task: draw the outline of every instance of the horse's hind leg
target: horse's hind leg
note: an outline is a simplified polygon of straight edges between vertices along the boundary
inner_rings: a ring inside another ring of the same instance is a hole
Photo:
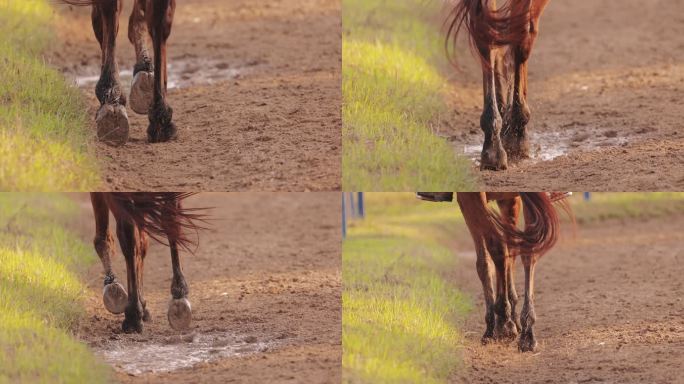
[[[496,301],[494,305],[496,316],[496,329],[495,336],[500,339],[505,340],[513,340],[518,334],[516,325],[513,319],[513,315],[509,292],[510,284],[508,280],[511,275],[510,270],[513,266],[512,261],[508,254],[508,250],[506,245],[502,238],[497,234],[490,234],[486,239],[487,249],[491,256],[495,266],[496,272]]]
[[[133,70],[133,78],[129,100],[129,104],[132,110],[139,114],[148,114],[152,101],[154,89],[154,79],[152,62],[146,45],[147,33],[147,29],[144,12],[145,12],[145,0],[135,0],[129,22],[128,38],[134,46],[136,55],[136,63]]]
[[[191,305],[187,297],[189,292],[188,286],[184,277],[176,238],[180,233],[180,228],[178,223],[171,219],[167,221],[170,229],[167,233],[171,255],[173,279],[172,277],[171,292],[172,298],[169,304],[167,316],[170,326],[174,329],[180,331],[189,328],[192,318]],[[177,201],[172,204],[176,204],[180,207],[180,202]]]
[[[144,309],[141,300],[141,284],[140,277],[142,273],[140,241],[138,228],[132,223],[122,218],[117,218],[117,236],[126,261],[128,285],[129,291],[128,304],[125,310],[125,318],[122,324],[123,331],[127,333],[141,333],[143,329],[142,320],[144,316]]]
[[[502,126],[502,120],[497,94],[496,85],[498,76],[496,70],[495,58],[498,53],[490,47],[482,47],[483,57],[490,57],[490,64],[482,66],[483,76],[484,106],[480,121],[481,128],[484,133],[484,142],[481,157],[481,170],[506,170],[508,165],[507,155],[502,145],[500,134]]]
[[[506,112],[503,133],[503,143],[508,155],[511,160],[519,160],[529,157],[529,146],[527,130],[527,126],[530,120],[531,114],[527,101],[528,83],[528,61],[538,34],[539,22],[542,12],[548,0],[533,1],[528,5],[529,9],[513,9],[512,12],[530,12],[530,21],[526,37],[520,44],[510,47],[514,65],[514,84],[510,107]]]
[[[522,258],[525,271],[525,295],[523,307],[521,313],[521,321],[522,329],[519,344],[519,349],[523,352],[534,351],[537,345],[536,339],[534,334],[533,327],[536,320],[536,316],[534,308],[534,269],[536,260],[530,255],[522,255]]]
[[[519,316],[517,312],[517,305],[519,300],[515,285],[514,274],[515,264],[515,260],[518,254],[518,250],[509,248],[510,267],[508,268],[507,273],[508,295],[511,306],[511,316],[519,333],[522,329]],[[497,201],[502,217],[515,226],[518,220],[522,205],[522,201],[518,196],[514,199],[504,200]]]
[[[146,322],[151,321],[151,317],[149,312],[146,306],[146,301],[144,298],[144,263],[149,243],[148,237],[146,231],[139,231],[139,237],[138,248],[140,256],[139,261],[139,266],[136,270],[138,276],[140,297],[140,301],[142,305],[143,309],[143,315],[142,320]]]
[[[485,317],[486,329],[481,339],[483,344],[487,344],[494,340],[495,316],[495,294],[492,277],[494,272],[491,259],[486,250],[483,233],[483,229],[478,222],[477,218],[481,213],[486,203],[482,199],[482,195],[478,193],[457,193],[457,199],[465,221],[468,227],[474,242],[477,256],[476,265],[477,272],[482,284],[485,303]]]
[[[103,296],[103,303],[108,311],[115,314],[119,314],[124,312],[127,302],[127,293],[112,270],[111,259],[115,254],[114,241],[109,228],[109,209],[102,193],[91,193],[91,200],[95,217],[96,229],[96,234],[94,240],[94,246],[103,266],[105,274]]]
[[[129,123],[125,108],[126,100],[121,88],[118,66],[116,59],[116,39],[118,32],[118,18],[121,11],[121,0],[104,0],[93,6],[92,13],[92,22],[96,37],[100,44],[102,52],[102,64],[100,78],[96,86],[96,95],[101,105],[96,116],[97,134],[99,139],[113,145],[123,145],[128,141]]]
[[[177,129],[172,120],[172,108],[166,103],[167,83],[166,42],[170,34],[175,10],[175,0],[146,1],[146,18],[148,29],[153,41],[154,51],[154,94],[152,104],[149,111],[148,141],[152,143],[168,141],[177,138]]]

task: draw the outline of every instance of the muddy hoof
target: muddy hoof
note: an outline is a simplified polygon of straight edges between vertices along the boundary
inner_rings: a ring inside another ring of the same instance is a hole
[[[150,123],[147,130],[148,140],[151,143],[159,143],[177,139],[177,129],[172,120],[173,110],[170,106],[162,105],[153,106],[150,110],[149,119]]]
[[[502,171],[508,169],[508,157],[506,152],[503,148],[499,147],[498,149],[494,147],[495,148],[483,149],[481,156],[481,165],[480,167],[482,171],[487,170],[498,171]]]
[[[141,319],[130,320],[127,318],[123,321],[122,326],[122,330],[126,333],[128,334],[133,333],[142,333],[143,329],[143,324],[141,320]]]
[[[127,142],[129,135],[129,123],[125,107],[122,105],[116,105],[104,104],[99,109],[96,116],[97,134],[99,140],[113,146],[122,146]]]
[[[168,313],[168,320],[170,325],[174,330],[181,331],[189,328],[192,318],[191,306],[189,301],[185,298],[180,299],[172,299],[169,304]]]
[[[139,71],[134,77],[132,81],[131,90],[129,98],[129,104],[132,110],[138,114],[144,115],[148,114],[153,98],[154,76],[152,72],[143,71]]]
[[[509,320],[504,324],[497,329],[497,334],[496,336],[497,340],[504,342],[510,342],[516,339],[518,335],[518,331],[515,322]]]
[[[518,347],[520,352],[534,352],[537,348],[537,343],[535,338],[533,334],[524,334],[522,335],[521,335]]]
[[[143,316],[142,318],[143,322],[151,322],[152,320],[151,316],[148,310],[146,309],[145,308],[143,312]]]
[[[105,285],[103,293],[103,301],[106,309],[110,312],[114,314],[120,314],[124,312],[127,305],[128,298],[125,290],[123,286],[117,282]]]

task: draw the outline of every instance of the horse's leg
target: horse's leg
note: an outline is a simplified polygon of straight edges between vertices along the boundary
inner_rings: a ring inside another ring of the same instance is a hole
[[[177,244],[177,239],[175,238],[180,232],[179,224],[172,220],[167,220],[170,226],[175,226],[175,228],[171,227],[167,234],[171,255],[173,279],[172,277],[171,292],[172,298],[169,304],[167,316],[169,323],[173,329],[180,331],[189,328],[192,317],[191,305],[187,297],[189,292],[189,289],[184,276]],[[180,207],[180,200],[173,203]]]
[[[457,199],[465,220],[475,244],[477,258],[476,263],[477,272],[482,284],[485,302],[485,317],[486,329],[481,340],[483,344],[487,344],[494,339],[495,317],[495,307],[494,309],[495,295],[492,278],[493,272],[492,261],[486,250],[482,230],[477,217],[480,213],[477,208],[484,204],[479,193],[457,193]]]
[[[106,0],[94,5],[92,11],[92,22],[96,37],[100,44],[102,52],[102,61],[101,74],[95,90],[96,94],[101,106],[96,115],[97,134],[99,139],[113,145],[124,145],[128,139],[129,125],[125,107],[126,99],[121,89],[118,66],[116,59],[116,39],[118,32],[118,18],[121,11],[121,0]]]
[[[125,310],[125,318],[122,324],[123,331],[127,333],[141,333],[143,329],[142,319],[144,314],[144,309],[141,302],[140,289],[140,275],[142,271],[141,264],[140,244],[138,228],[132,223],[121,218],[117,218],[117,236],[126,261],[128,283],[129,291],[128,304]]]
[[[148,29],[153,41],[154,51],[154,96],[149,112],[148,140],[152,143],[168,141],[177,137],[177,130],[172,120],[172,108],[166,103],[167,81],[166,48],[166,42],[170,34],[175,10],[175,0],[146,1],[146,18]]]
[[[507,155],[502,145],[500,135],[502,124],[502,119],[499,106],[497,99],[496,82],[497,82],[496,61],[497,50],[491,49],[491,47],[482,47],[483,56],[490,59],[489,65],[482,64],[483,76],[484,106],[480,121],[481,129],[483,130],[485,138],[481,155],[481,169],[499,170],[503,170],[507,169]]]
[[[516,326],[517,331],[520,332],[522,328],[520,322],[520,318],[517,311],[517,305],[519,301],[518,295],[515,286],[514,274],[515,264],[515,260],[518,254],[518,250],[509,248],[510,267],[508,269],[507,281],[508,285],[508,295],[511,306],[511,312],[512,318]],[[514,226],[517,224],[522,205],[522,200],[518,196],[517,198],[508,200],[498,200],[497,203],[501,212],[501,216]]]
[[[534,308],[534,269],[536,261],[534,257],[530,255],[522,255],[522,258],[525,271],[525,294],[523,307],[521,313],[521,323],[522,327],[521,336],[519,342],[519,349],[523,352],[534,351],[537,345],[536,339],[534,334],[533,327],[536,320],[536,316]]]
[[[519,2],[514,2],[511,12],[521,13],[530,12],[530,21],[526,37],[520,44],[510,47],[514,66],[514,78],[513,93],[510,107],[507,111],[503,137],[504,146],[509,157],[513,160],[517,160],[529,157],[529,147],[527,131],[527,126],[530,120],[531,114],[527,101],[528,83],[528,61],[538,34],[540,16],[549,0],[532,1],[527,5],[527,9],[521,7]]]
[[[146,43],[147,34],[147,28],[145,18],[146,0],[135,0],[129,22],[128,39],[134,45],[136,57],[136,63],[133,70],[133,77],[129,101],[130,106],[133,111],[139,114],[148,114],[152,100],[154,89],[154,83],[153,66],[148,51]]]
[[[491,234],[486,238],[486,244],[495,266],[496,272],[496,301],[494,305],[496,316],[496,337],[505,340],[513,340],[517,335],[517,328],[512,316],[512,307],[510,302],[509,287],[510,287],[508,279],[511,274],[509,269],[512,269],[512,261],[509,256],[506,244],[498,234]]]
[[[105,273],[103,295],[103,302],[107,310],[112,313],[117,314],[123,313],[125,309],[127,301],[127,293],[112,270],[111,259],[115,254],[114,241],[109,228],[109,209],[103,194],[99,193],[90,193],[95,218],[96,232],[94,240],[94,246],[103,266]]]
[[[143,309],[143,315],[142,319],[146,322],[151,321],[151,317],[149,312],[146,306],[146,301],[144,298],[144,263],[147,251],[149,245],[147,232],[143,231],[139,231],[139,239],[138,248],[140,256],[139,261],[139,268],[136,269],[138,276],[140,296],[140,301],[142,305]]]

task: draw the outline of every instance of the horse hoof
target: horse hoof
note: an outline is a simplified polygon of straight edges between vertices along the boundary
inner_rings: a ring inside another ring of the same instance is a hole
[[[537,348],[537,344],[536,340],[534,336],[526,335],[522,335],[519,342],[518,348],[520,352],[534,352]]]
[[[126,333],[128,334],[133,333],[142,333],[143,331],[143,325],[141,319],[133,320],[125,319],[122,324],[122,330]]]
[[[140,71],[133,77],[129,99],[129,104],[132,110],[138,114],[144,115],[148,114],[153,98],[154,76],[152,72]]]
[[[155,128],[152,124],[148,130],[148,139],[149,143],[158,143],[167,142],[172,140],[176,140],[178,136],[177,129],[173,122],[168,122],[168,124],[164,125],[164,128]]]
[[[106,309],[110,312],[114,314],[120,314],[124,312],[127,305],[128,298],[125,290],[123,286],[118,282],[114,282],[105,286],[103,293],[103,301]]]
[[[129,135],[129,123],[125,107],[122,105],[103,104],[99,109],[96,116],[97,134],[99,140],[113,146],[122,146],[127,142]]]
[[[191,306],[189,301],[185,297],[180,299],[172,299],[169,304],[168,313],[168,320],[170,325],[173,329],[177,331],[181,331],[189,328],[192,318]]]

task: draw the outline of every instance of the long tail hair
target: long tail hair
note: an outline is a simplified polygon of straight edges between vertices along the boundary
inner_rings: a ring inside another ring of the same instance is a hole
[[[514,13],[511,4],[515,1],[521,2],[520,9],[528,9],[532,0],[508,0],[496,9],[490,9],[490,0],[458,0],[448,17],[445,23],[447,27],[446,48],[449,53],[449,47],[455,44],[462,29],[467,29],[471,45],[485,65],[490,65],[489,58],[484,57],[478,47],[494,45],[495,46],[513,45],[521,43],[527,36],[530,19],[529,12]],[[448,55],[451,60],[452,55]]]
[[[571,209],[567,200],[563,199],[553,203],[547,193],[543,192],[520,192],[523,204],[523,211],[525,219],[525,229],[521,230],[507,221],[502,220],[501,217],[492,212],[492,220],[497,228],[500,230],[509,246],[518,248],[522,252],[541,256],[550,250],[556,243],[560,233],[560,225],[559,216],[554,204],[558,205],[572,218],[573,218]]]
[[[204,208],[182,208],[181,201],[195,194],[184,192],[125,192],[121,193],[104,193],[109,207],[112,212],[118,220],[122,219],[130,222],[146,232],[151,238],[165,245],[175,243],[191,252],[191,246],[197,246],[197,241],[187,236],[188,230],[196,232],[204,228],[200,223],[206,223],[207,217],[203,212]],[[163,239],[168,239],[169,244]]]

